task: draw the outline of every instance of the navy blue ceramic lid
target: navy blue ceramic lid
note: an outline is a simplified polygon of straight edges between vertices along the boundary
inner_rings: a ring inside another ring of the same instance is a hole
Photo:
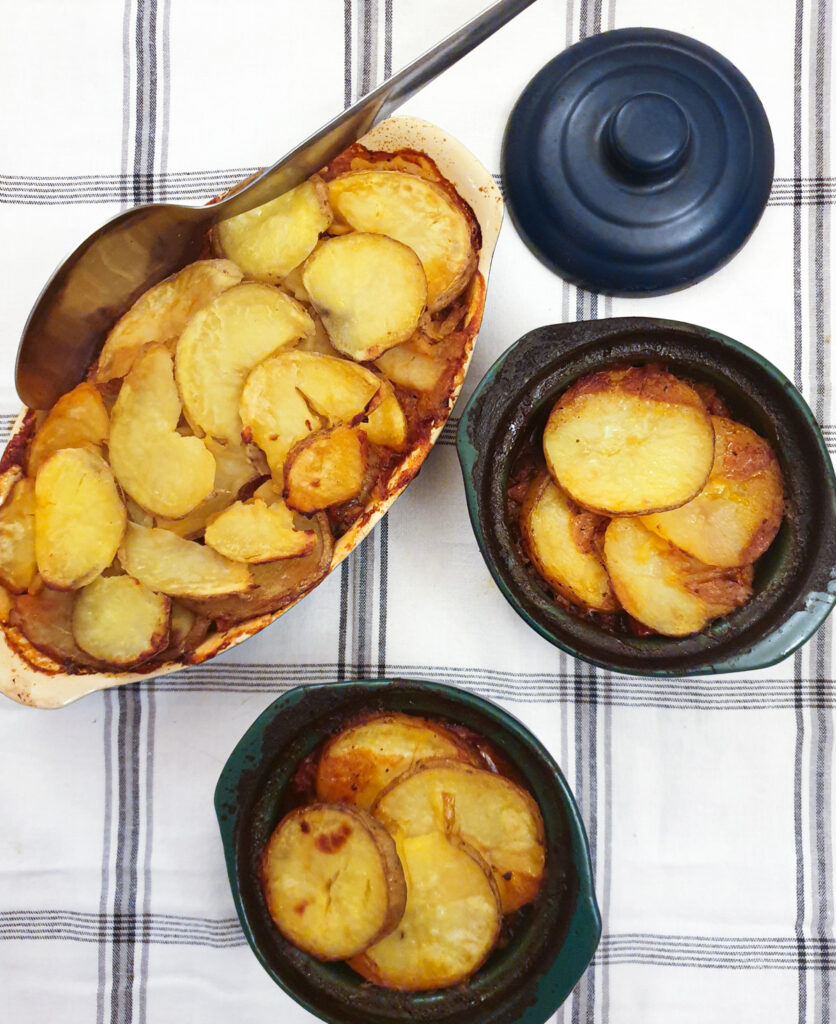
[[[591,290],[620,295],[658,294],[680,289],[709,275],[739,250],[757,224],[768,198],[775,164],[772,137],[765,111],[751,85],[727,59],[702,43],[685,36],[655,29],[631,28],[602,33],[572,46],[547,64],[526,87],[511,115],[503,142],[502,167],[505,194],[512,217],[527,246],[560,276]]]

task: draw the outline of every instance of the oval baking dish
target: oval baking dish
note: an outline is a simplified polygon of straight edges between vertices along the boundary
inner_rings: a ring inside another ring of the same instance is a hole
[[[382,485],[334,542],[328,572],[332,571],[366,536],[415,475],[441,431],[461,389],[481,321],[487,277],[502,218],[502,198],[488,171],[460,144],[437,127],[413,118],[399,117],[382,122],[358,142],[368,150],[381,154],[408,151],[428,157],[474,213],[482,237],[476,270],[463,296],[465,310],[461,330],[466,337],[461,355],[455,363],[451,381],[435,409],[434,415],[395,463]],[[185,664],[198,664],[254,635],[283,614],[314,587],[310,586],[278,609],[235,622],[218,621],[217,629],[187,654],[172,660],[147,661],[138,667],[124,671],[70,664],[35,648],[18,628],[4,623],[0,651],[0,691],[21,703],[41,707],[59,707],[94,691],[177,670]],[[22,462],[35,425],[35,414],[25,409],[17,419],[1,465],[4,471]]]

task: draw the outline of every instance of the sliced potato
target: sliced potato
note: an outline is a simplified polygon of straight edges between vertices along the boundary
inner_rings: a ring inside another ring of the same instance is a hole
[[[292,811],[276,827],[261,858],[262,886],[270,915],[286,938],[318,959],[326,961],[345,959],[358,954],[390,932],[403,915],[406,899],[406,883],[394,842],[384,828],[367,812],[348,806],[315,804]]]
[[[284,467],[284,497],[289,508],[304,514],[320,511],[345,502],[357,496],[362,488],[368,463],[368,447],[365,433],[358,429],[341,426],[313,434],[301,440],[291,449]]]
[[[243,276],[241,270],[227,259],[197,261],[144,293],[131,308],[117,323],[108,336],[95,369],[95,380],[100,383],[125,376],[130,370],[136,357],[145,345],[152,343],[172,343],[179,337],[190,317],[219,295],[240,282]]]
[[[368,809],[383,789],[419,761],[431,758],[446,758],[469,764],[477,763],[475,755],[466,744],[440,724],[419,717],[396,713],[382,713],[373,715],[345,728],[327,743],[319,760],[317,772],[317,797],[323,801],[349,803]]]
[[[602,560],[594,542],[597,534],[602,540],[607,521],[604,517],[579,509],[553,481],[547,471],[542,471],[531,481],[521,512],[520,526],[526,551],[538,573],[558,592],[568,600],[581,607],[606,612],[616,611],[619,607]]]
[[[211,624],[210,620],[185,607],[177,601],[171,600],[171,608],[168,644],[155,658],[155,661],[162,662],[175,660],[192,651],[204,640]]]
[[[544,826],[538,806],[526,791],[501,775],[456,761],[428,760],[418,764],[391,783],[378,797],[371,810],[394,835],[418,836],[437,831],[460,837],[480,853],[492,870],[501,899],[503,913],[509,913],[534,900],[540,888],[545,867]]]
[[[222,251],[242,269],[247,277],[277,285],[308,256],[332,221],[332,217],[327,197],[327,189],[321,181],[308,180],[292,190],[261,206],[221,222],[216,229],[216,239]]]
[[[99,447],[107,441],[109,434],[109,416],[100,392],[91,384],[85,381],[61,397],[52,408],[33,439],[28,458],[27,467],[30,476],[34,477],[43,463],[52,454],[60,449],[90,446]]]
[[[388,380],[381,380],[379,403],[369,414],[363,428],[370,443],[390,448],[396,451],[402,451],[406,444],[408,425],[406,417],[392,385]]]
[[[371,371],[347,360],[308,352],[293,351],[280,353],[264,361],[250,373],[243,390],[240,408],[245,431],[264,453],[274,480],[279,488],[283,489],[285,460],[294,443],[309,434],[326,426],[351,425],[365,416],[380,390],[380,380]]]
[[[178,518],[188,514],[210,494],[213,488],[216,469],[214,458],[199,438],[181,434],[177,429],[181,413],[181,405],[174,379],[172,356],[164,345],[151,345],[137,359],[126,377],[112,411],[109,450],[111,465],[119,483],[135,502],[147,511],[159,516]]]
[[[156,516],[153,522],[141,522],[141,525],[149,525],[169,530],[186,539],[195,539],[203,536],[209,522],[236,501],[241,490],[258,476],[259,472],[248,457],[243,444],[222,444],[206,436],[203,441],[215,460],[215,472],[213,489],[209,496],[189,513],[178,519]]]
[[[315,327],[314,333],[303,339],[296,347],[296,351],[301,351],[312,352],[330,356],[340,358],[340,354],[331,343],[330,339],[320,318],[314,313],[312,317]]]
[[[328,183],[329,197],[337,218],[357,231],[383,234],[404,243],[418,255],[426,275],[428,308],[432,311],[442,309],[462,292],[476,268],[477,256],[471,226],[463,211],[440,186],[414,174],[387,170],[365,170],[342,175]]]
[[[175,371],[187,418],[195,429],[223,442],[240,444],[242,425],[239,412],[242,388],[250,370],[267,357],[279,350],[293,345],[314,330],[313,321],[301,305],[285,293],[269,285],[248,282],[226,292],[192,319],[177,342]]]
[[[780,528],[784,512],[782,475],[775,456],[768,443],[746,426],[723,417],[712,416],[715,438],[715,459],[707,484],[694,499],[677,509],[644,517],[642,521],[650,530],[706,564],[724,567],[734,567],[752,563],[766,551]]]
[[[325,514],[319,514],[308,521],[300,516],[295,518],[296,529],[301,531],[312,530],[316,536],[316,545],[308,555],[250,566],[254,585],[250,591],[229,596],[218,596],[201,599],[183,599],[182,603],[201,615],[218,622],[221,628],[283,608],[306,593],[322,580],[329,570],[333,551],[333,540]],[[260,488],[256,495],[264,500]]]
[[[165,529],[147,528],[129,522],[119,553],[119,559],[126,572],[155,592],[175,596],[201,598],[239,593],[253,586],[252,576],[246,565],[225,558],[209,547],[181,538]]]
[[[316,538],[314,531],[301,531],[296,529],[293,513],[283,502],[277,501],[267,504],[258,497],[246,502],[237,501],[211,521],[206,530],[205,543],[221,554],[235,561],[257,564],[283,559],[305,556],[315,548]]]
[[[9,622],[10,616],[14,606],[14,600],[12,595],[5,587],[0,587],[0,623],[5,623]]]
[[[2,508],[10,499],[16,485],[24,478],[25,474],[21,465],[17,464],[13,464],[0,473],[0,508]]]
[[[102,458],[87,448],[61,449],[48,458],[40,469],[35,482],[35,555],[40,575],[48,586],[61,590],[77,589],[88,584],[111,564],[125,532],[127,514],[110,468]]]
[[[169,598],[155,593],[128,574],[98,578],[80,591],[73,610],[72,623],[73,636],[79,647],[100,662],[118,668],[133,667],[147,660],[164,648],[168,640],[170,604]]]
[[[375,364],[391,381],[407,389],[420,392],[431,392],[438,384],[447,366],[443,348],[439,348],[438,352],[428,353],[412,338],[405,342],[388,350],[375,360]]]
[[[32,582],[37,570],[35,551],[35,506],[34,485],[31,479],[23,478],[18,481],[12,490],[10,498],[0,508],[0,583],[14,593],[24,593]]]
[[[324,242],[306,262],[302,277],[304,286],[336,349],[351,358],[361,362],[375,359],[388,349],[406,340],[416,328],[427,299],[426,278],[419,259],[410,247],[383,235],[356,232]]]
[[[615,519],[607,528],[604,545],[604,559],[616,594],[624,609],[634,618],[656,632],[667,636],[684,636],[701,631],[711,619],[724,615],[746,602],[751,595],[752,567],[725,569],[709,566],[676,548],[649,530],[638,519]]]
[[[417,991],[447,987],[464,981],[480,967],[497,942],[502,922],[501,905],[491,871],[477,852],[462,841],[438,832],[405,839],[398,846],[407,882],[406,909],[399,923],[388,936],[349,960],[349,965],[366,979],[379,985],[404,991]]]
[[[64,592],[43,587],[37,594],[23,594],[16,597],[9,621],[11,625],[19,629],[32,646],[59,662],[70,670],[77,665],[95,668],[100,667],[98,662],[77,646],[72,631],[72,618],[77,592]]]
[[[545,428],[543,446],[550,473],[573,500],[590,510],[610,515],[644,514],[676,507],[693,498],[703,487],[711,471],[714,455],[713,425],[698,395],[691,387],[656,366],[601,371],[580,379],[564,394],[553,409]]]

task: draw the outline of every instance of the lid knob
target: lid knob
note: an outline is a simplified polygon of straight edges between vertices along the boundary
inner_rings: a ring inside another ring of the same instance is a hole
[[[688,121],[677,101],[659,93],[646,92],[627,98],[609,119],[606,135],[612,161],[621,172],[634,179],[669,177],[683,165],[689,149],[690,133]]]

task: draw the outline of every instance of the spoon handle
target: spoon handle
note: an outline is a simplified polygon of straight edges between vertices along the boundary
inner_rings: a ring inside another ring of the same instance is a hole
[[[213,207],[215,221],[222,221],[259,206],[295,187],[335,157],[376,123],[388,116],[432,80],[467,54],[523,10],[532,4],[535,0],[499,0],[441,41],[336,117],[271,167],[264,171],[246,187]]]

